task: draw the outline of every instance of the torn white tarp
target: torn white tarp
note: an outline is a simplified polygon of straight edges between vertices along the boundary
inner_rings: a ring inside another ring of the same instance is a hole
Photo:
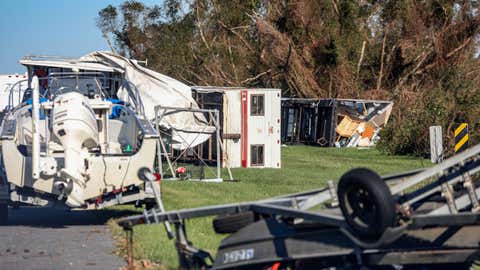
[[[138,90],[143,102],[146,117],[150,119],[154,119],[155,115],[154,107],[158,105],[166,107],[191,108],[199,108],[192,96],[190,87],[172,78],[141,66],[135,61],[110,52],[94,52],[80,58],[80,61],[99,63],[105,66],[109,66],[118,71],[124,74],[125,79],[131,82]],[[167,128],[172,128],[173,132],[172,140],[179,143],[174,143],[173,147],[177,149],[183,149],[195,146],[207,140],[211,134],[201,134],[198,132],[212,133],[211,127],[207,125],[205,117],[200,113],[195,114],[185,112],[183,113],[170,114],[162,119],[161,125]],[[124,93],[125,89],[121,88],[117,94],[120,98]]]

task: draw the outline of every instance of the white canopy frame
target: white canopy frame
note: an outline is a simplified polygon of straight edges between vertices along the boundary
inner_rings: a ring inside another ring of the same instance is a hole
[[[221,173],[222,170],[221,165],[222,153],[224,149],[220,132],[220,114],[218,110],[192,108],[172,107],[157,105],[159,106],[155,106],[155,126],[159,134],[159,139],[157,145],[157,160],[159,168],[159,172],[162,180],[179,180],[174,169],[172,164],[180,158],[177,158],[172,162],[163,140],[161,128],[162,121],[165,121],[165,117],[169,115],[183,113],[190,113],[194,114],[201,113],[207,113],[214,124],[207,125],[201,130],[187,132],[197,134],[197,137],[206,134],[216,135],[216,178],[210,179],[190,179],[190,181],[213,182],[223,182],[222,174]],[[191,151],[199,161],[208,167],[202,156],[193,148],[199,144],[191,145],[197,140],[188,140],[184,138],[185,130],[177,130],[170,124],[172,130],[176,131],[177,137],[181,137],[181,143],[188,146],[182,150],[181,156],[188,151]],[[170,171],[173,177],[165,179],[163,169],[163,161],[162,157],[165,157]],[[230,167],[226,166],[229,176],[229,181],[234,181]]]

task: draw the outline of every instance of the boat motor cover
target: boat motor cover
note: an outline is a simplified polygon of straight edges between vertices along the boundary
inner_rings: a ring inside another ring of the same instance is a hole
[[[124,57],[111,52],[97,51],[81,57],[80,61],[99,63],[105,66],[110,66],[115,70],[121,70],[127,80],[131,82],[139,91],[144,107],[145,114],[147,118],[153,120],[155,117],[154,107],[158,105],[167,107],[190,108],[198,108],[196,101],[192,98],[191,87],[177,80],[139,65],[136,61]],[[202,113],[177,113],[165,116],[162,120],[160,124],[164,127],[173,131],[172,140],[177,143],[171,145],[176,149],[183,149],[195,146],[206,141],[211,135],[211,129]],[[125,94],[126,89],[120,88],[116,95],[121,97]]]

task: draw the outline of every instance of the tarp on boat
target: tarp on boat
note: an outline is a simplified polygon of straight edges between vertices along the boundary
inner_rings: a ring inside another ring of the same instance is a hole
[[[111,52],[94,52],[80,58],[81,61],[85,61],[98,63],[112,67],[117,70],[121,70],[124,74],[125,79],[131,82],[138,90],[141,96],[143,102],[145,114],[149,119],[154,119],[155,115],[154,106],[159,105],[166,107],[193,108],[198,108],[196,101],[192,98],[191,88],[185,84],[166,75],[151,70],[140,65],[134,60],[129,59]],[[213,132],[212,128],[206,124],[206,120],[203,114],[199,113],[195,114],[191,113],[178,113],[165,116],[162,120],[161,125],[167,128],[171,128],[173,132],[172,139],[176,143],[172,146],[177,149],[182,149],[195,146],[207,140],[211,136],[208,134],[201,134]],[[116,96],[121,97],[124,89],[120,89]]]
[[[192,98],[191,89],[188,85],[163,74],[153,71],[138,64],[137,61],[129,59],[114,53],[105,51],[97,51],[86,55],[78,59],[69,59],[39,60],[23,59],[19,63],[29,66],[38,66],[59,67],[73,69],[106,72],[115,72],[123,74],[124,78],[136,87],[142,99],[145,115],[148,119],[153,120],[155,117],[154,107],[158,105],[165,107],[192,108],[198,108],[196,101]],[[174,114],[170,114],[161,119],[161,126],[172,130],[172,146],[176,149],[183,149],[195,146],[207,140],[214,131],[206,122],[204,115],[200,113],[178,113]],[[121,87],[116,94],[120,98],[126,94],[126,89]]]

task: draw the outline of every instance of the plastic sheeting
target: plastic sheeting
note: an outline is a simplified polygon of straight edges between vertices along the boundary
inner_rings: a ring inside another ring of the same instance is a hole
[[[172,78],[141,66],[135,61],[110,52],[94,52],[80,58],[80,61],[99,63],[105,66],[110,66],[114,69],[124,74],[125,79],[131,82],[139,91],[144,107],[145,114],[147,118],[153,120],[155,117],[154,107],[158,105],[166,107],[193,108],[199,108],[192,96],[190,87]],[[172,130],[172,138],[173,142],[172,146],[176,149],[183,149],[195,146],[207,140],[212,135],[203,133],[212,133],[214,130],[206,124],[206,120],[203,114],[197,113],[183,112],[185,113],[170,114],[162,118],[161,126]],[[120,88],[116,95],[121,98],[125,93],[126,89]]]

